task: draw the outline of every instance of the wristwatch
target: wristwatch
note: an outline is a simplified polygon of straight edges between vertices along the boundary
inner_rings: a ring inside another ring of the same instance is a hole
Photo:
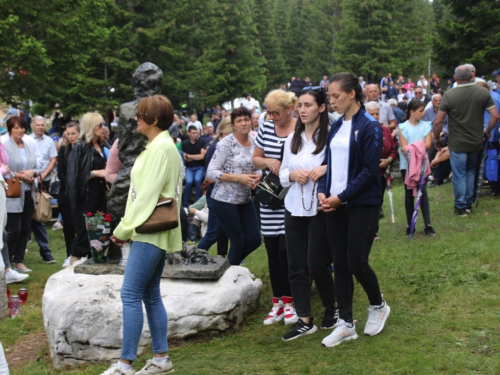
[[[91,171],[90,176],[90,178],[94,178],[95,176],[95,172],[93,171]]]

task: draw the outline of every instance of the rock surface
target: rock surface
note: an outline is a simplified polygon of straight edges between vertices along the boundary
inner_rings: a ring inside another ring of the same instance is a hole
[[[101,275],[75,274],[73,265],[53,275],[47,281],[43,297],[43,318],[52,358],[55,367],[60,368],[66,365],[74,365],[87,361],[111,361],[118,360],[122,343],[122,306],[119,292],[123,282],[123,275]],[[254,280],[253,276],[247,268],[235,266],[228,269],[220,279],[212,281],[205,281],[174,279],[161,279],[161,292],[168,316],[168,338],[186,338],[200,333],[212,331],[223,331],[233,328],[238,328],[257,307],[262,287],[261,279]],[[151,345],[149,329],[145,315],[144,327],[139,344],[139,354]]]

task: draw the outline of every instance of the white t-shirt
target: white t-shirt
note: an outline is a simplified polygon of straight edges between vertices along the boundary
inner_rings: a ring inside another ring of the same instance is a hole
[[[421,80],[418,81],[416,86],[420,86],[422,87],[423,95],[426,95],[427,93],[427,91],[428,81],[424,79],[423,81]]]
[[[186,130],[189,130],[189,127],[194,125],[195,126],[197,127],[199,131],[201,131],[203,127],[200,121],[194,121],[196,122],[191,121],[189,122],[188,122],[186,126]]]
[[[243,102],[243,106],[247,108],[250,111],[252,111],[256,106],[253,99],[249,100],[244,100]]]
[[[336,196],[343,192],[347,188],[348,175],[349,159],[350,141],[352,124],[352,120],[347,121],[343,121],[341,127],[333,138],[329,146],[330,148],[330,173],[331,177],[330,196]]]

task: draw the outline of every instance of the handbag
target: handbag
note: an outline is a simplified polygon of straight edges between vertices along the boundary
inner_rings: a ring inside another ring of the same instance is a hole
[[[180,186],[183,176],[183,169],[179,175],[179,179],[177,184],[175,198],[160,198],[157,203],[153,212],[149,218],[142,224],[135,229],[137,233],[142,234],[161,232],[174,229],[179,226],[179,215],[177,207],[177,203],[179,196]]]
[[[15,173],[12,173],[12,176],[9,178],[5,178],[5,182],[7,183],[8,188],[6,191],[6,197],[9,198],[20,198],[22,189],[21,188],[21,180],[17,177]]]
[[[37,221],[42,223],[49,221],[52,217],[52,213],[51,200],[52,196],[46,191],[44,186],[42,182],[41,189],[36,194],[36,208],[33,214],[32,218]]]
[[[287,193],[289,189],[289,187],[284,188],[282,187],[278,176],[270,172],[259,182],[256,193],[261,203],[268,206],[270,209],[274,210],[278,209],[284,205],[284,200]]]

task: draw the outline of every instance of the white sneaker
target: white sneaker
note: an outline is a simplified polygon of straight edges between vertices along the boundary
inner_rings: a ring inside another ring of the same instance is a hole
[[[64,262],[62,266],[64,268],[69,267],[70,265],[70,257],[68,257]]]
[[[116,363],[112,365],[104,372],[100,374],[103,375],[132,375],[136,374],[135,370],[134,369],[130,370],[125,370],[121,368],[118,364],[119,363]]]
[[[168,356],[165,363],[158,363],[153,360],[148,360],[146,364],[142,369],[137,372],[136,371],[136,375],[160,374],[164,374],[174,372],[173,366],[172,362]]]
[[[356,334],[355,323],[351,328],[347,327],[346,323],[343,319],[339,319],[336,327],[331,334],[324,338],[321,344],[326,347],[332,347],[340,344],[345,341],[354,340],[358,338],[358,335]]]
[[[284,314],[285,312],[284,319],[285,325],[287,325],[294,324],[298,322],[299,318],[294,307],[295,306],[288,306],[284,308]]]
[[[390,308],[383,299],[383,307],[371,305],[368,309],[369,313],[367,321],[365,326],[364,333],[366,335],[372,336],[376,335],[382,331],[384,327],[386,321],[390,313]]]
[[[20,282],[28,278],[29,276],[28,274],[24,274],[20,273],[13,269],[8,270],[10,271],[5,272],[5,280],[6,284],[8,284]]]
[[[272,298],[273,306],[271,310],[268,314],[264,321],[263,320],[264,325],[270,325],[275,323],[283,319],[285,315],[284,309],[283,306],[283,302],[279,299],[278,299],[274,297]],[[279,304],[276,307],[275,304]]]
[[[52,226],[52,230],[54,231],[63,229],[63,225],[59,222],[57,222]]]

